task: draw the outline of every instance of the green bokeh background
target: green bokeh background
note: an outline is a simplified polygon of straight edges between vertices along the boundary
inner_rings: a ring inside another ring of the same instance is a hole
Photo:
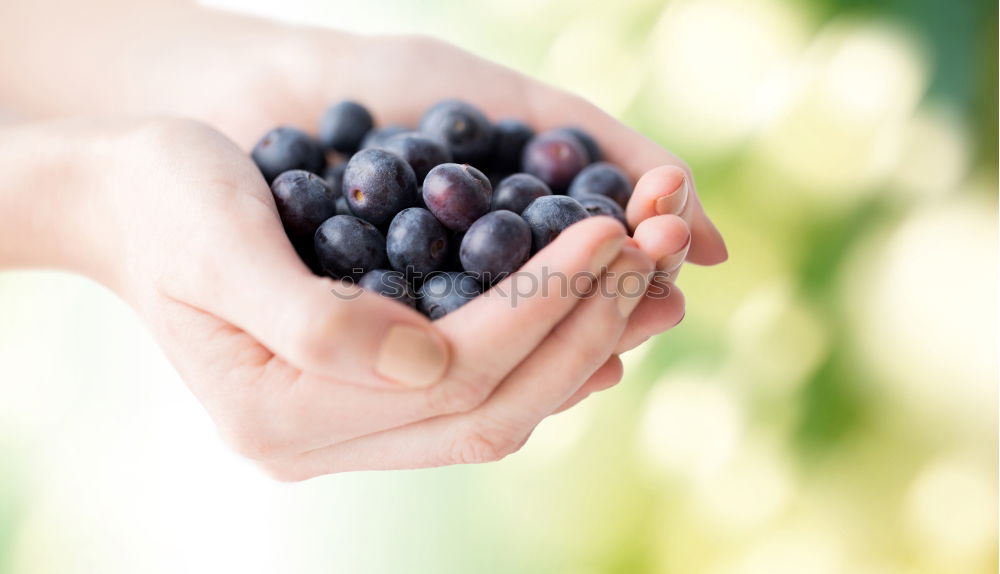
[[[376,572],[782,574],[979,574],[997,570],[997,6],[995,2],[915,0],[798,2],[790,0],[457,1],[352,3],[302,1],[239,3],[239,9],[369,32],[421,32],[435,35],[586,96],[690,162],[704,203],[728,239],[732,259],[720,268],[686,268],[679,282],[689,302],[684,324],[627,355],[624,383],[541,425],[523,451],[497,464],[413,472],[352,474],[292,485],[271,484],[219,444],[208,421],[130,312],[101,288],[80,279],[53,273],[0,273],[0,514],[0,574],[72,572]]]

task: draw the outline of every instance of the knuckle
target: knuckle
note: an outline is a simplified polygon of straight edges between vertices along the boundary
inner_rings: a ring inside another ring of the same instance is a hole
[[[224,441],[234,451],[241,456],[254,461],[266,461],[275,459],[285,455],[290,451],[290,445],[287,440],[281,439],[277,433],[273,432],[264,417],[245,414],[237,415],[231,422],[220,426],[220,433]]]
[[[286,339],[289,343],[290,351],[294,356],[293,361],[308,367],[313,367],[329,361],[333,348],[334,339],[333,335],[341,331],[347,320],[345,306],[331,302],[319,313],[296,313],[289,317],[289,324],[286,328]]]
[[[176,145],[179,139],[184,140],[194,137],[203,137],[207,134],[213,134],[218,133],[213,128],[199,121],[191,119],[161,116],[154,116],[137,121],[131,131],[134,136],[152,143]]]
[[[429,398],[430,403],[429,407],[432,412],[443,414],[461,413],[471,411],[483,403],[488,397],[493,387],[485,377],[465,379],[459,378],[433,388]]]
[[[493,391],[499,381],[498,377],[485,365],[474,365],[462,364],[453,370],[446,382],[431,388],[428,395],[428,409],[434,414],[448,414],[469,412],[483,404]]]
[[[527,439],[503,425],[499,425],[494,422],[487,423],[481,420],[471,424],[460,433],[451,447],[450,458],[449,462],[461,464],[474,464],[500,461],[521,448]]]
[[[426,53],[429,51],[445,49],[449,45],[444,41],[428,35],[416,33],[411,33],[399,36],[400,41],[407,47],[420,53]]]
[[[607,387],[610,388],[620,383],[624,375],[624,366],[621,360],[617,356],[613,356],[608,363],[608,369],[607,373],[608,381]]]
[[[577,334],[564,327],[560,326],[549,335],[550,339],[560,351],[564,364],[576,366],[582,370],[589,368],[596,364],[601,364],[609,355],[608,342],[603,336],[604,330],[596,330],[591,333]],[[616,312],[610,311],[606,313],[609,321],[619,321],[620,317]]]
[[[264,462],[257,465],[271,479],[279,482],[290,483],[302,482],[316,476],[297,468],[293,465],[282,462]]]
[[[646,253],[639,249],[626,247],[628,248],[623,249],[622,255],[624,266],[621,271],[623,275],[630,272],[637,272],[646,275],[650,274],[656,269],[655,264],[652,260]]]
[[[203,389],[198,393],[215,424],[219,436],[225,444],[238,454],[254,461],[272,460],[298,449],[297,436],[301,434],[297,425],[294,396],[287,392],[297,379],[296,372],[290,368],[282,370],[275,369],[265,372],[266,367],[262,364],[248,371],[241,366],[229,367],[232,376]]]
[[[248,459],[262,461],[273,457],[276,449],[274,443],[263,433],[243,427],[238,426],[222,432],[225,442],[238,454]]]

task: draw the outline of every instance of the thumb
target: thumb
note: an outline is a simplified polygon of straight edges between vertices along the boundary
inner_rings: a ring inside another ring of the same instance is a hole
[[[411,308],[343,281],[310,275],[271,283],[271,288],[259,289],[231,302],[231,321],[247,331],[273,352],[306,372],[328,376],[366,386],[420,388],[431,386],[440,380],[446,372],[450,356],[447,341],[428,320]],[[281,302],[268,304],[273,296]]]

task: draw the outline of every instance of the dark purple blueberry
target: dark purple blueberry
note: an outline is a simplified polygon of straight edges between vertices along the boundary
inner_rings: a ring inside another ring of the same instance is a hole
[[[590,216],[597,216],[601,215],[616,218],[627,230],[628,226],[624,210],[614,201],[608,197],[603,195],[592,194],[575,197],[584,208],[588,212]]]
[[[468,274],[459,272],[440,272],[433,274],[425,281],[418,291],[418,308],[432,320],[436,320],[457,309],[480,294],[481,290],[481,284],[477,279]]]
[[[325,221],[336,214],[336,199],[332,190],[325,180],[314,174],[303,170],[289,170],[277,176],[271,184],[271,190],[281,220],[286,232],[293,243],[300,244],[304,242],[308,247],[317,228]]]
[[[400,302],[411,307],[416,307],[415,295],[404,274],[394,270],[374,269],[363,274],[356,284],[363,289]]]
[[[400,211],[417,203],[417,184],[413,170],[406,162],[396,155],[381,149],[370,148],[360,151],[349,160],[344,174],[343,191],[353,214],[376,225],[382,225],[388,222]]]
[[[508,210],[519,214],[535,199],[552,193],[546,184],[534,176],[522,173],[518,173],[509,176],[502,180],[495,188],[492,195],[492,210]]]
[[[342,191],[344,173],[346,169],[346,162],[342,163],[327,165],[323,173],[323,177],[331,189],[335,197],[339,198],[343,196]]]
[[[492,284],[521,267],[531,254],[532,242],[531,229],[521,216],[511,211],[501,210],[488,213],[476,221],[465,234],[460,247],[460,259],[464,270],[486,284]]]
[[[386,240],[388,259],[393,269],[404,272],[409,276],[420,279],[444,267],[449,251],[449,243],[448,232],[428,210],[418,207],[406,208],[394,217],[388,229]]]
[[[491,150],[493,131],[492,125],[483,113],[468,103],[455,100],[446,100],[433,105],[421,118],[419,127],[420,131],[445,143],[450,150],[454,161],[460,163],[480,163],[487,158]]]
[[[587,151],[577,139],[564,130],[554,130],[537,135],[528,142],[523,151],[522,170],[543,180],[555,193],[564,193],[571,181],[589,162]]]
[[[539,197],[535,200],[522,212],[522,216],[531,229],[532,237],[533,253],[541,250],[555,239],[565,228],[590,216],[580,203],[569,196],[557,195]]]
[[[325,163],[325,155],[320,145],[304,132],[293,127],[283,126],[272,129],[253,148],[251,155],[267,182],[272,182],[277,176],[286,171],[299,169],[315,173],[320,173]]]
[[[366,272],[373,269],[384,268],[387,264],[385,239],[375,226],[368,222],[353,216],[345,215],[337,215],[326,220],[316,231],[314,243],[315,251],[322,270],[336,278],[348,277],[356,279]]]
[[[451,162],[451,154],[448,148],[440,141],[419,133],[404,133],[395,135],[387,139],[380,147],[399,156],[409,164],[415,173],[418,183],[422,182],[430,170],[440,164]]]
[[[603,160],[603,154],[599,145],[587,132],[577,127],[565,127],[560,129],[572,135],[584,146],[588,154],[590,162],[597,162]]]
[[[520,170],[521,161],[523,150],[528,141],[535,135],[532,128],[523,122],[512,119],[505,119],[495,123],[493,131],[492,156],[492,169],[504,173],[512,173]]]
[[[454,231],[465,231],[480,217],[489,211],[492,191],[489,181],[483,173],[471,166],[452,163],[446,163],[433,168],[424,180],[423,189],[423,199],[427,207],[442,224]]]
[[[368,132],[361,144],[361,149],[366,149],[376,147],[381,147],[391,137],[399,134],[411,132],[413,130],[401,125],[390,125],[379,128],[376,128]]]
[[[351,154],[358,150],[364,137],[372,128],[374,123],[371,115],[367,109],[359,103],[351,101],[344,101],[328,108],[320,119],[318,132],[320,142],[325,148],[346,154]]]
[[[586,195],[603,195],[613,200],[624,209],[627,205],[632,192],[632,188],[627,175],[618,167],[606,162],[597,162],[586,167],[576,176],[570,185],[567,194],[577,199]]]

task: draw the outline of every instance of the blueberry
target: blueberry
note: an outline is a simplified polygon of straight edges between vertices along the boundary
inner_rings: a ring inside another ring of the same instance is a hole
[[[560,130],[565,131],[577,139],[584,147],[588,154],[590,162],[595,162],[602,161],[603,157],[601,149],[596,140],[583,130],[577,127],[565,127]]]
[[[368,132],[362,141],[361,145],[361,149],[366,149],[376,147],[381,147],[390,137],[400,134],[413,131],[405,126],[399,125],[390,125],[383,127],[374,129]]]
[[[592,216],[596,216],[600,215],[613,217],[620,222],[627,228],[628,226],[624,211],[620,205],[608,197],[603,195],[591,194],[575,197],[588,213]]]
[[[438,165],[451,161],[451,154],[448,148],[440,141],[418,133],[403,133],[389,137],[380,147],[399,156],[409,164],[415,173],[418,183],[423,181],[429,171]]]
[[[408,164],[396,155],[381,149],[370,148],[359,152],[350,159],[345,170],[343,184],[343,192],[354,215],[362,218],[376,225],[382,225],[389,222],[394,215],[403,209],[414,205],[417,200],[417,184],[413,170]]]
[[[323,177],[332,190],[334,197],[338,198],[342,197],[343,178],[346,167],[346,161],[345,163],[331,164],[327,165],[323,172]]]
[[[542,196],[535,200],[523,211],[522,216],[531,228],[533,251],[536,252],[551,243],[565,228],[590,216],[580,203],[569,196],[558,195]]]
[[[432,320],[436,320],[457,309],[480,294],[481,290],[480,282],[469,274],[458,272],[440,272],[430,275],[418,291],[418,308]]]
[[[320,119],[318,132],[321,144],[326,148],[346,154],[354,153],[360,146],[363,139],[373,126],[373,119],[368,110],[362,105],[352,101],[345,101],[329,107]]]
[[[318,173],[322,170],[325,163],[325,155],[320,145],[302,131],[291,127],[283,126],[272,129],[256,144],[251,153],[252,158],[262,173],[266,181],[271,182],[283,172],[295,169],[305,170],[314,173]]]
[[[419,127],[421,132],[442,141],[449,147],[454,161],[461,163],[481,163],[489,154],[492,143],[492,125],[483,113],[468,103],[455,100],[446,100],[433,105],[421,118]]]
[[[546,184],[534,176],[522,173],[518,173],[509,176],[499,182],[492,194],[492,210],[499,210],[505,209],[519,214],[535,199],[552,193]]]
[[[408,275],[420,279],[444,267],[448,256],[449,239],[447,231],[435,217],[428,210],[418,207],[406,208],[394,217],[388,229],[386,240],[388,259],[393,269],[404,272]]]
[[[293,243],[310,245],[316,230],[322,223],[336,214],[336,199],[332,190],[325,180],[314,174],[303,170],[291,170],[282,173],[271,183],[271,190],[279,215],[287,234]]]
[[[378,269],[373,269],[360,277],[357,284],[363,289],[400,302],[411,307],[416,305],[415,296],[403,273],[394,270]]]
[[[556,193],[563,193],[573,179],[589,162],[587,151],[577,139],[564,130],[554,130],[537,135],[531,139],[523,150],[522,165],[524,171],[541,179]]]
[[[351,215],[337,215],[324,221],[317,230],[315,235],[314,246],[321,268],[331,276],[339,278],[348,277],[356,279],[369,270],[385,267],[387,263],[385,237],[370,223]]]
[[[585,168],[574,178],[567,192],[571,197],[579,198],[586,195],[592,194],[606,196],[618,203],[622,208],[626,207],[632,192],[632,188],[627,175],[618,167],[606,162],[599,162],[590,165]]]
[[[500,172],[511,173],[519,170],[524,147],[535,134],[531,127],[521,121],[510,119],[504,119],[495,124],[493,130],[492,155],[492,169]]]
[[[527,259],[531,253],[532,243],[531,229],[522,217],[511,211],[501,210],[488,213],[476,221],[465,234],[460,247],[460,259],[464,270],[486,284],[492,284],[519,268]]]
[[[425,205],[443,225],[454,231],[465,231],[477,219],[489,211],[492,191],[489,181],[483,173],[471,166],[452,163],[446,163],[433,168],[428,174],[424,181],[422,193]]]

